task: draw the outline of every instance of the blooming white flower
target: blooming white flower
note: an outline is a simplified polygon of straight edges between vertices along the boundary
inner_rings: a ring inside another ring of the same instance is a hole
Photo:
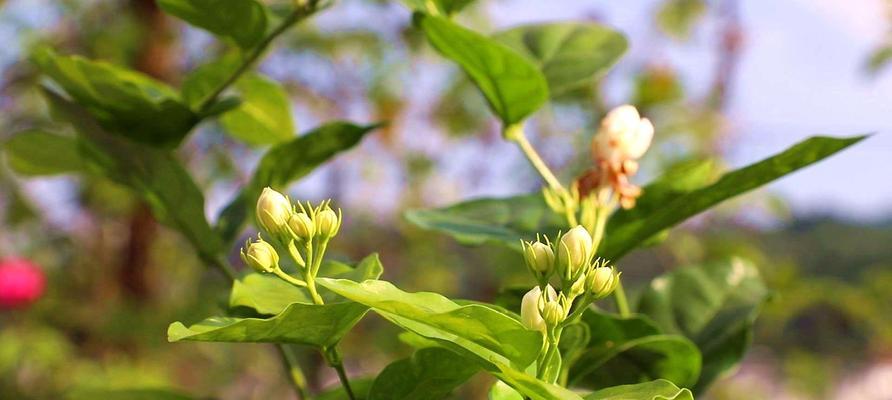
[[[599,131],[593,140],[592,147],[596,159],[603,160],[615,165],[620,165],[627,160],[637,160],[644,154],[651,144],[654,132],[654,128],[651,122],[645,118],[641,118],[636,108],[630,105],[622,105],[610,111],[602,121]]]
[[[263,190],[256,204],[256,213],[258,221],[262,228],[272,235],[278,235],[287,231],[287,225],[292,213],[292,209],[291,202],[284,195],[266,186]]]

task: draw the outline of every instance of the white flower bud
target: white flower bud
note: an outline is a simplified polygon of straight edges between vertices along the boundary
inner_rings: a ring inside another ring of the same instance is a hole
[[[589,265],[593,256],[593,239],[586,229],[579,225],[569,231],[561,237],[558,247],[558,265],[561,278],[567,281],[572,281],[578,278],[580,272]]]
[[[586,285],[591,292],[595,299],[599,299],[607,296],[612,293],[619,283],[619,276],[612,267],[599,267],[590,272],[587,278]]]
[[[341,221],[341,216],[326,206],[325,208],[317,213],[315,217],[315,225],[317,229],[317,234],[322,237],[327,239],[336,235],[340,227]]]
[[[288,225],[295,238],[304,241],[310,240],[315,233],[315,225],[312,219],[305,213],[293,213],[288,221]]]
[[[268,187],[263,189],[256,206],[256,213],[258,221],[262,228],[268,233],[272,235],[278,235],[287,232],[287,225],[292,213],[292,207],[290,201],[282,194]]]
[[[566,317],[566,313],[564,308],[561,303],[561,301],[557,299],[553,299],[546,302],[543,307],[541,313],[546,325],[552,327],[561,323]]]
[[[555,255],[550,245],[536,241],[538,242],[525,242],[523,245],[523,255],[527,266],[539,277],[548,277],[551,273],[553,269],[555,259]]]
[[[597,134],[593,139],[592,148],[596,158],[618,165],[627,160],[640,158],[650,146],[654,132],[654,128],[651,122],[645,118],[641,118],[634,106],[628,105],[622,105],[610,111],[602,121],[601,126]]]
[[[271,272],[278,267],[279,257],[275,249],[268,243],[258,237],[257,241],[251,242],[249,239],[241,250],[241,257],[243,262],[258,272]]]
[[[520,315],[523,325],[530,330],[537,330],[545,332],[545,323],[540,313],[538,304],[541,296],[541,290],[539,286],[536,286],[525,294],[522,299]]]

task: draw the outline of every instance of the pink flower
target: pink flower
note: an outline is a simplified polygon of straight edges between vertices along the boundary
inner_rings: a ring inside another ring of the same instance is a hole
[[[25,307],[37,300],[43,294],[45,286],[45,277],[43,271],[36,265],[28,260],[20,258],[11,258],[0,261],[0,309],[9,309]]]

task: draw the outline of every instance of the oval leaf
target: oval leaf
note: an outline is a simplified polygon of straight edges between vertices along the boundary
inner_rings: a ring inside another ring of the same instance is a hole
[[[416,13],[416,23],[424,32],[428,40],[440,54],[459,64],[486,98],[493,112],[501,119],[505,126],[512,125],[520,122],[537,110],[548,100],[548,86],[542,73],[527,59],[508,47],[490,38],[456,24],[445,18]]]
[[[712,381],[738,364],[749,345],[752,333],[752,326],[762,304],[767,298],[768,293],[755,267],[739,258],[729,261],[683,268],[654,279],[642,294],[638,307],[638,311],[651,317],[664,331],[683,335],[691,339],[701,350],[703,357],[703,368],[701,376],[694,389],[698,393],[709,385]]]
[[[687,389],[681,389],[671,382],[666,380],[654,380],[656,381],[612,387],[597,391],[585,397],[585,400],[693,400],[693,394]]]
[[[259,145],[276,144],[288,140],[294,136],[294,125],[291,113],[291,105],[288,95],[279,83],[263,76],[258,74],[249,74],[239,79],[234,86],[242,102],[235,109],[225,113],[219,119],[226,132],[250,145]]]
[[[465,382],[481,369],[477,364],[469,363],[466,359],[451,351],[437,347],[431,347],[418,350],[409,358],[396,361],[387,366],[378,376],[372,385],[368,396],[368,400],[388,400],[392,399],[413,400],[433,400],[445,398],[456,388]]]
[[[625,37],[618,32],[599,24],[591,23],[551,23],[545,24],[522,26],[497,34],[495,39],[534,60],[547,80],[549,91],[552,97],[557,97],[571,90],[594,84],[600,78],[618,61],[628,48],[628,43]]]
[[[267,20],[266,8],[259,2],[255,0],[158,0],[158,4],[164,11],[181,19],[195,26],[206,30],[219,36],[230,38],[239,46],[243,48],[250,48],[256,45],[264,36],[266,32]]]
[[[15,135],[4,143],[3,147],[8,165],[16,172],[23,175],[38,176],[52,175],[84,171],[84,161],[78,149],[78,142],[76,138],[58,135],[36,130],[29,130]]]

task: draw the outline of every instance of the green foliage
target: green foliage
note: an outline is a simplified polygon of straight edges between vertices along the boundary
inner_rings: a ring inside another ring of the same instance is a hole
[[[73,390],[66,395],[64,399],[71,400],[90,400],[94,399],[117,400],[191,400],[195,398],[168,389],[150,388],[128,389],[88,389],[77,389]]]
[[[692,387],[696,382],[701,368],[701,357],[696,345],[682,336],[664,333],[646,317],[639,316],[622,317],[589,310],[583,317],[583,321],[589,328],[591,336],[585,349],[570,368],[569,375],[569,384],[593,388],[600,388],[658,379],[666,379],[683,387]]]
[[[83,159],[78,149],[78,142],[76,138],[58,135],[38,130],[29,130],[17,134],[5,142],[3,146],[8,164],[15,172],[23,175],[34,176],[55,175],[81,171],[85,168]]]
[[[134,191],[150,206],[156,218],[181,232],[199,251],[200,257],[207,258],[216,256],[222,247],[222,243],[210,227],[204,215],[204,198],[201,191],[173,154],[166,150],[143,146],[107,132],[81,107],[50,91],[44,91],[55,115],[73,125],[81,142],[80,150],[87,162],[87,170],[96,175],[105,177]]]
[[[308,174],[314,169],[339,153],[357,145],[362,138],[381,125],[370,125],[360,126],[345,122],[331,122],[315,129],[288,142],[274,146],[264,155],[255,171],[252,179],[234,200],[223,211],[218,222],[217,229],[226,241],[230,241],[238,234],[253,208],[249,204],[256,199],[263,188],[268,186],[280,188]]]
[[[158,5],[166,12],[184,20],[190,24],[234,41],[238,46],[247,49],[253,47],[264,37],[267,27],[267,11],[263,4],[255,0],[159,0]]]
[[[444,15],[449,16],[460,11],[467,6],[474,2],[474,0],[401,0],[408,7],[414,10],[427,13],[431,15]]]
[[[200,107],[234,75],[244,61],[238,53],[230,53],[200,66],[186,75],[181,88],[181,94],[184,101],[196,112],[201,111]]]
[[[628,48],[628,42],[622,34],[599,24],[589,23],[550,23],[546,24],[522,26],[497,34],[495,39],[533,60],[546,78],[550,95],[556,97],[583,86],[591,86],[600,78],[618,61]]]
[[[395,361],[386,367],[377,377],[372,385],[368,396],[368,400],[386,400],[393,399],[416,400],[438,399],[443,398],[478,372],[480,368],[477,364],[468,362],[468,360],[453,352],[439,347],[431,347],[418,350],[411,357]]]
[[[741,360],[751,340],[753,324],[761,306],[767,297],[767,291],[755,266],[740,259],[699,266],[686,267],[654,279],[641,296],[638,311],[651,317],[664,331],[686,336],[696,343],[703,356],[702,374],[694,387],[695,392],[701,392],[715,379],[736,366]]]
[[[701,19],[707,10],[707,5],[705,0],[665,0],[660,6],[656,16],[657,24],[666,34],[676,39],[683,40],[688,38],[697,22]]]
[[[287,93],[279,83],[259,74],[249,74],[240,78],[235,87],[241,102],[236,108],[223,114],[219,119],[227,133],[251,145],[260,145],[277,144],[293,138],[295,129],[291,113],[291,104]]]
[[[199,120],[181,100],[176,91],[164,84],[134,71],[102,62],[90,61],[78,56],[61,56],[45,48],[34,55],[33,60],[40,70],[97,120],[102,127],[112,133],[142,143],[158,147],[171,148],[176,147]]]
[[[548,97],[548,87],[545,78],[533,64],[524,57],[506,46],[485,36],[456,24],[444,18],[416,13],[415,18],[416,23],[424,32],[428,40],[440,54],[459,64],[486,98],[492,110],[502,121],[505,127],[521,122],[545,103]]]
[[[292,285],[274,276],[266,274],[250,273],[234,282],[229,301],[229,307],[248,307],[261,314],[270,315],[278,314],[289,305],[296,302],[311,304],[312,300],[306,291],[297,289]],[[330,261],[323,263],[320,269],[320,276],[351,280],[357,282],[379,278],[383,272],[383,268],[377,254],[371,254],[358,263],[355,268],[339,262]],[[327,303],[343,300],[343,298],[323,288],[319,293]]]
[[[783,152],[737,170],[725,174],[713,184],[699,188],[683,194],[677,192],[671,201],[667,200],[655,210],[614,228],[608,231],[601,255],[606,258],[616,260],[661,231],[670,228],[699,213],[723,201],[751,190],[789,174],[832,155],[862,140],[864,136],[845,138],[819,137],[810,138],[791,147]]]
[[[693,400],[693,394],[687,389],[680,389],[670,381],[664,380],[657,380],[649,382],[619,386],[603,389],[595,392],[585,397],[585,400]]]

